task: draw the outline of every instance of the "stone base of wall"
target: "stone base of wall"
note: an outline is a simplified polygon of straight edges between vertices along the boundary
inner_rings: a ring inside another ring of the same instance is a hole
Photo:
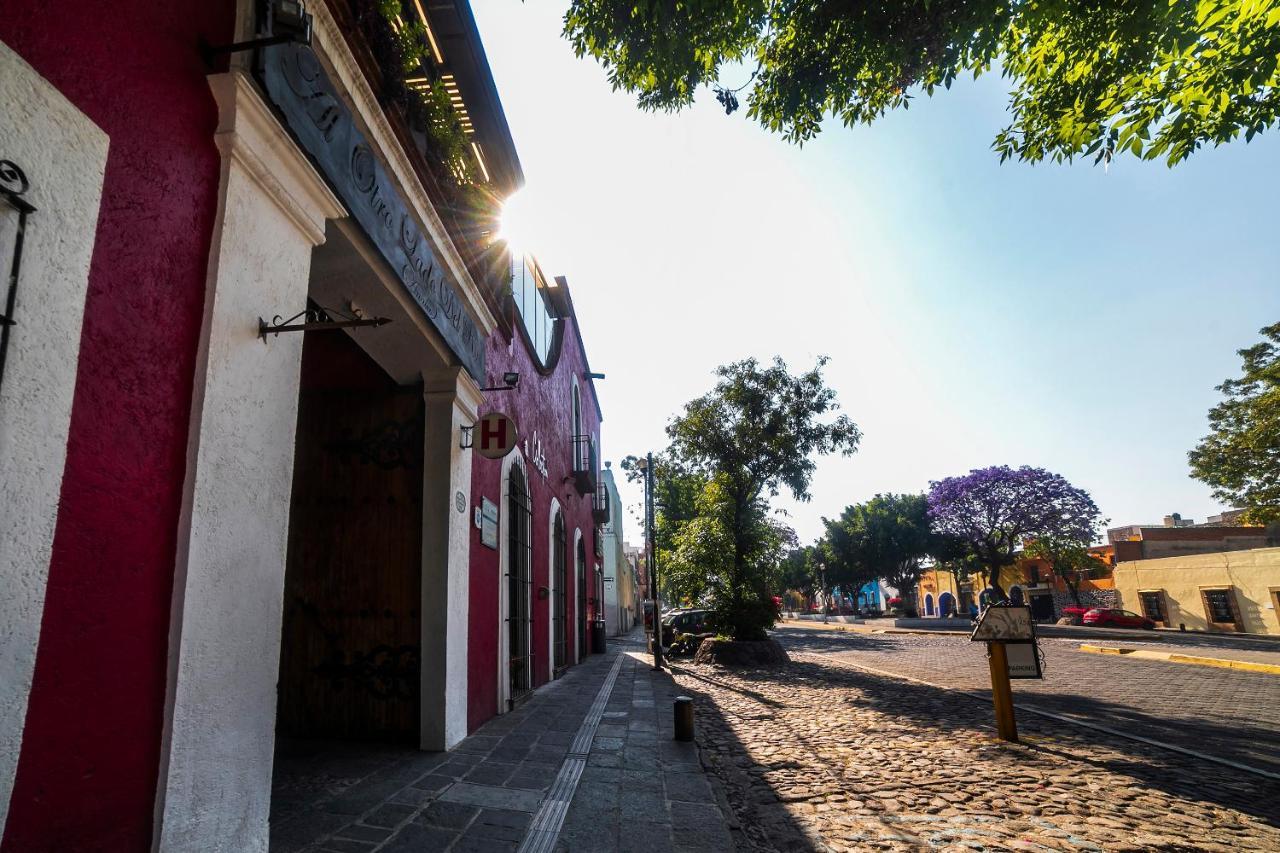
[[[1120,607],[1119,596],[1115,589],[1104,589],[1100,590],[1080,590],[1081,605],[1086,607],[1108,609]],[[1055,612],[1055,617],[1062,615],[1063,608],[1076,606],[1075,601],[1069,592],[1054,591],[1053,597]]]

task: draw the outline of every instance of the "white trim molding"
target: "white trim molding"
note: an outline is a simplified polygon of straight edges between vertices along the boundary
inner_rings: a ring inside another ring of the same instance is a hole
[[[209,261],[204,317],[197,354],[182,515],[180,519],[170,636],[169,684],[157,790],[155,847],[161,850],[266,851],[267,845],[283,594],[302,344],[302,335],[280,335],[265,343],[257,337],[257,320],[306,303],[312,249],[324,240],[326,220],[345,215],[345,210],[281,128],[242,72],[234,71],[208,80],[220,112],[216,140],[223,157],[220,192]]]
[[[0,123],[0,154],[23,170],[31,184],[24,198],[38,210],[28,216],[16,302],[16,325],[12,327],[0,395],[0,773],[0,837],[5,824],[21,746],[42,621],[80,352],[81,329],[109,146],[108,136],[17,54],[0,41],[0,104],[4,104],[5,120]],[[0,254],[6,293],[17,215],[0,202]]]

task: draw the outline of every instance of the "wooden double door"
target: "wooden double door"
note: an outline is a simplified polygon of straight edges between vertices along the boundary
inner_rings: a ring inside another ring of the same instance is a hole
[[[421,388],[398,386],[341,331],[309,335],[304,347],[286,574],[279,688],[278,733],[285,736],[414,742],[419,733],[423,459],[423,404]]]

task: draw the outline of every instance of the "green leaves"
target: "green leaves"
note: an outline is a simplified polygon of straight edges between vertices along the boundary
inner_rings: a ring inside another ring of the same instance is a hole
[[[868,3],[726,0],[633,3],[622,0],[573,0],[565,18],[565,32],[579,56],[591,55],[606,67],[614,87],[633,92],[645,109],[679,110],[691,103],[699,85],[717,85],[723,66],[754,61],[758,69],[746,99],[748,117],[797,144],[816,136],[825,117],[835,116],[845,125],[873,122],[890,110],[907,107],[915,90],[931,95],[963,72],[981,73],[997,62],[1010,84],[1010,124],[998,132],[992,146],[1002,159],[1068,161],[1087,154],[1104,163],[1121,153],[1175,165],[1204,145],[1251,138],[1274,125],[1280,106],[1280,0],[1116,0],[1109,2],[1010,0],[884,0]]]
[[[1259,330],[1266,340],[1240,351],[1243,371],[1241,378],[1225,380],[1218,388],[1226,399],[1208,412],[1211,431],[1188,455],[1193,477],[1211,486],[1215,497],[1231,506],[1247,508],[1246,520],[1255,523],[1280,522],[1280,322]]]
[[[657,469],[656,493],[675,504],[676,512],[664,507],[658,521],[658,540],[666,545],[661,555],[681,593],[694,600],[709,597],[722,625],[738,639],[757,639],[772,621],[774,610],[770,596],[783,583],[779,567],[787,551],[795,546],[794,532],[770,513],[768,500],[785,488],[800,500],[806,500],[817,455],[854,453],[861,434],[845,415],[833,415],[839,405],[822,378],[823,358],[809,371],[793,375],[779,357],[767,366],[751,358],[718,368],[719,381],[710,392],[690,402],[666,429],[671,442]]]

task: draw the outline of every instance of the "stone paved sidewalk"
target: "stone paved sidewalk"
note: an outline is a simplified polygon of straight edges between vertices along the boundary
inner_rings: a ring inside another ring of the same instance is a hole
[[[426,753],[366,744],[287,744],[277,757],[271,821],[271,850],[281,853],[403,853],[407,851],[507,851],[537,849],[530,840],[556,838],[555,849],[569,853],[622,850],[727,851],[736,848],[722,799],[709,785],[695,746],[672,740],[672,699],[677,691],[669,673],[655,673],[641,653],[643,634],[633,634],[572,669],[510,713],[491,720],[449,753]],[[623,659],[597,725],[589,713],[621,654]],[[578,781],[567,808],[553,808],[569,775]],[[532,828],[557,824],[562,814],[564,823],[555,837]],[[584,765],[579,776],[562,772],[571,761]]]

